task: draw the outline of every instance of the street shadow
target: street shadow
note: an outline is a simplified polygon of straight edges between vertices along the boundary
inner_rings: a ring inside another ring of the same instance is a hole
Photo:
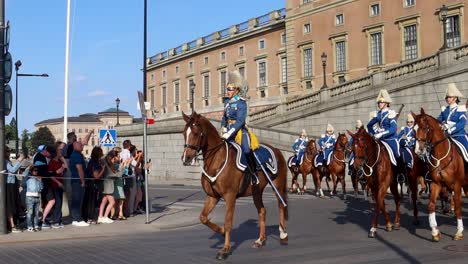
[[[349,198],[343,201],[345,208],[343,211],[337,211],[333,213],[337,216],[331,219],[339,225],[353,224],[360,227],[363,231],[363,236],[369,231],[374,213],[373,205],[373,201],[366,201],[361,197],[357,198]],[[405,232],[405,230],[420,239],[428,242],[432,242],[430,235],[424,236],[417,234],[416,230],[427,230],[428,235],[430,233],[428,217],[427,218],[428,211],[427,207],[428,199],[424,200],[418,205],[419,213],[419,226],[413,223],[414,219],[412,201],[406,196],[402,203],[400,208],[401,214],[401,230],[392,232]],[[376,238],[375,239],[388,247],[408,262],[411,263],[422,263],[412,256],[398,245],[386,240],[384,235],[378,235],[387,233],[385,230],[385,223],[382,215],[380,212]],[[440,213],[440,207],[438,207],[437,216],[437,222],[439,227],[443,225],[453,226],[455,234],[456,226],[456,222],[453,215],[444,215]],[[392,195],[386,195],[385,199],[386,209],[393,224],[395,214],[395,205]],[[451,238],[451,235],[441,231],[442,235]],[[421,214],[425,216],[422,218]]]
[[[247,241],[252,241],[252,243],[258,239],[259,233],[259,229],[258,220],[254,219],[248,219],[232,230],[231,237],[231,254],[242,244]],[[279,236],[278,225],[270,225],[265,227],[265,231],[267,240],[277,240],[279,244]],[[217,233],[215,233],[208,239],[212,240],[216,240],[214,244],[209,247],[218,250],[224,246],[225,237]]]

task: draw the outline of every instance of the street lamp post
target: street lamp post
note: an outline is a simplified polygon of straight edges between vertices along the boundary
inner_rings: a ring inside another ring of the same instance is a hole
[[[446,23],[447,19],[448,9],[446,5],[442,5],[439,12],[440,12],[440,16],[442,21],[443,27],[443,43],[442,50],[447,48],[447,30]]]
[[[328,88],[326,81],[326,64],[327,56],[324,51],[321,56],[321,58],[323,69],[323,87],[322,85],[321,89]]]
[[[19,69],[22,65],[22,64],[21,60],[19,60],[15,62],[15,70],[16,74],[15,83],[15,111],[16,127],[15,148],[16,154],[16,158],[18,158],[19,154],[19,136],[18,107],[18,87],[19,89],[18,82],[18,77],[49,77],[49,75],[44,73],[42,74],[26,74],[18,73]]]
[[[116,126],[119,126],[120,125],[119,120],[119,109],[120,99],[117,97],[115,101],[116,102],[117,114],[117,121]]]
[[[190,91],[191,95],[190,102],[192,113],[194,112],[194,98],[195,84],[193,80],[190,80]]]

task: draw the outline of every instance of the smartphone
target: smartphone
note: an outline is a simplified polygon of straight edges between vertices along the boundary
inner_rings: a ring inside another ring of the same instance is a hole
[[[151,163],[152,159],[151,161],[151,157],[148,161],[148,163]]]

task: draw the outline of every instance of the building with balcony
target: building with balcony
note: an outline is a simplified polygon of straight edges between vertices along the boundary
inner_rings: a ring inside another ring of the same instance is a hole
[[[371,74],[378,73],[402,63],[407,63],[432,55],[443,47],[445,39],[446,48],[453,48],[465,43],[464,10],[465,0],[311,0],[285,0],[285,9],[274,11],[182,44],[175,48],[156,54],[148,59],[147,78],[147,93],[152,109],[158,112],[157,118],[163,119],[180,116],[180,112],[189,110],[192,99],[196,111],[215,118],[219,118],[223,110],[222,99],[224,95],[228,72],[237,69],[243,74],[249,84],[250,114],[305,95],[315,93],[324,87],[324,78],[330,87]],[[192,80],[196,84],[195,97],[191,98],[189,85]],[[443,4],[447,7],[446,12],[440,12]]]

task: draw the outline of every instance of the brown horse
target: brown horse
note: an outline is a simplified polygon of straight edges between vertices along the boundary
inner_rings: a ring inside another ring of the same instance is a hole
[[[217,259],[226,259],[230,253],[231,247],[231,236],[233,219],[236,200],[237,197],[253,196],[253,200],[258,212],[260,232],[259,237],[252,246],[256,248],[260,248],[265,244],[266,240],[265,228],[266,224],[266,210],[263,204],[262,195],[268,181],[263,171],[258,173],[259,183],[255,185],[250,185],[250,180],[244,185],[244,173],[236,167],[236,150],[220,137],[215,127],[204,117],[194,112],[190,117],[182,113],[184,119],[186,123],[183,133],[185,141],[184,149],[182,159],[184,165],[191,165],[198,155],[203,155],[203,174],[201,178],[202,187],[207,195],[205,200],[204,207],[200,215],[200,221],[216,232],[225,237],[224,247],[217,252]],[[272,149],[277,160],[277,174],[271,177],[276,177],[272,182],[285,202],[287,201],[287,166],[284,157],[278,149],[268,146]],[[286,231],[286,221],[288,217],[288,208],[282,204],[278,197],[280,240],[281,244],[287,244],[288,238]],[[219,201],[220,199],[224,199],[226,208],[224,227],[221,227],[211,221],[208,217]],[[242,186],[247,186],[244,192],[242,187]]]
[[[462,189],[463,188],[466,196],[468,193],[468,185],[466,180],[463,157],[457,150],[456,146],[445,134],[439,121],[433,117],[425,113],[422,107],[420,115],[412,114],[415,119],[416,143],[415,153],[424,157],[430,166],[429,170],[431,178],[430,201],[428,206],[429,214],[429,221],[432,232],[432,240],[436,242],[440,240],[441,234],[437,227],[435,212],[436,201],[443,187],[446,187],[454,192],[453,198],[455,205],[455,211],[457,219],[457,231],[453,238],[455,240],[463,240],[463,229],[461,199]]]
[[[355,134],[349,131],[347,132],[353,137],[353,144],[352,149],[355,154],[354,162],[353,166],[357,169],[361,169],[368,178],[367,182],[371,190],[374,202],[374,214],[372,224],[368,236],[370,238],[374,238],[377,228],[379,214],[381,210],[386,223],[386,231],[392,231],[392,227],[396,230],[400,228],[400,198],[398,190],[398,184],[395,178],[395,168],[392,166],[389,155],[382,143],[376,141],[361,127]],[[395,222],[393,226],[385,207],[385,196],[389,186],[393,195],[396,207]]]
[[[346,166],[346,157],[348,150],[349,152],[348,145],[349,147],[348,139],[344,133],[339,133],[333,151],[332,157],[329,166],[328,164],[328,169],[331,175],[332,180],[333,184],[333,191],[329,194],[332,196],[337,193],[337,185],[339,181],[342,185],[343,197],[346,193],[345,174]]]
[[[292,184],[289,192],[293,192],[297,185],[297,190],[298,194],[304,194],[306,190],[307,176],[312,171],[313,167],[313,161],[318,152],[317,153],[316,141],[312,139],[308,141],[306,146],[302,164],[298,165],[298,171],[295,171],[293,167],[289,167],[292,177]],[[300,187],[297,179],[299,174],[301,173],[303,182],[302,188]],[[295,156],[291,156],[288,160],[289,165],[289,161]]]

